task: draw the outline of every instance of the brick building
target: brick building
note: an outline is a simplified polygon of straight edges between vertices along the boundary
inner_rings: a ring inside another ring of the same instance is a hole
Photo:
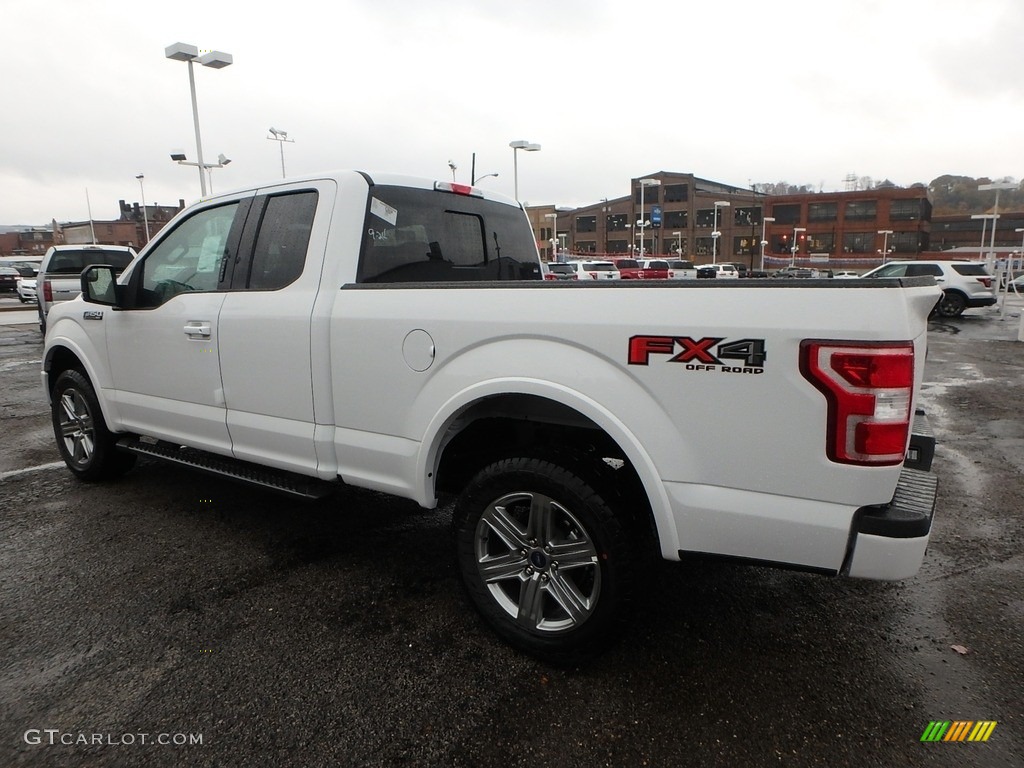
[[[686,174],[660,171],[631,181],[631,194],[574,209],[557,209],[553,206],[533,206],[527,211],[543,257],[550,260],[555,245],[571,254],[603,258],[640,253],[642,235],[644,254],[681,256],[698,264],[714,261],[739,261],[756,270],[761,267],[761,243],[764,238],[764,268],[772,270],[791,263],[863,270],[881,263],[884,250],[889,258],[915,258],[930,248],[931,208],[926,187],[876,189],[863,191],[771,196]]]

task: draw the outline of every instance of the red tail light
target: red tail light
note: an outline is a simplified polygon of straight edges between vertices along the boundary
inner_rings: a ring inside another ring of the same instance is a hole
[[[590,275],[591,279],[596,280],[598,279],[598,276],[596,272],[589,272],[591,273],[587,273]]]
[[[44,280],[43,285],[43,297],[46,302],[53,302],[52,292],[52,288],[51,281],[47,280]]]
[[[869,465],[893,465],[903,461],[911,422],[911,404],[914,376],[914,350],[911,342],[873,343],[804,341],[801,345],[801,373],[827,397],[828,409],[826,451],[830,460],[842,463]]]
[[[992,277],[978,277],[977,280],[984,285],[985,288],[991,288],[992,281]]]

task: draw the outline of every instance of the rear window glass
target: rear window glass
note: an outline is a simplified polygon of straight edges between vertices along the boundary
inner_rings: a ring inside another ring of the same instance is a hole
[[[460,281],[537,280],[542,278],[533,233],[522,209],[507,204],[435,190],[378,185],[371,188],[357,280],[361,283]]]
[[[87,266],[106,264],[113,266],[118,270],[126,268],[133,258],[132,254],[126,251],[106,251],[91,249],[81,250],[61,250],[53,254],[47,266],[47,274],[80,274]]]
[[[615,263],[619,269],[626,269],[639,268],[639,264],[636,260],[628,259],[619,259]]]
[[[616,266],[611,263],[590,262],[588,263],[584,263],[583,266],[585,271],[616,271]]]
[[[667,270],[669,267],[668,262],[662,261],[649,261],[646,267],[648,269],[663,269]]]
[[[549,272],[563,274],[571,274],[575,271],[571,265],[562,263],[554,263],[548,265]]]
[[[690,262],[684,261],[672,261],[668,263],[671,269],[692,269],[694,265]]]
[[[983,264],[953,264],[953,268],[958,274],[966,276],[989,276]]]

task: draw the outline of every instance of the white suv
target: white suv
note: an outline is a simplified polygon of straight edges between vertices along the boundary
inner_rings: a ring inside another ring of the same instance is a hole
[[[614,263],[610,261],[572,261],[567,263],[572,265],[578,280],[619,280],[621,277],[618,269]]]
[[[935,308],[935,313],[944,318],[958,317],[965,309],[990,306],[996,303],[997,299],[992,288],[993,278],[986,270],[983,263],[974,261],[902,261],[885,263],[861,276],[867,278],[933,276],[943,290],[943,295]]]

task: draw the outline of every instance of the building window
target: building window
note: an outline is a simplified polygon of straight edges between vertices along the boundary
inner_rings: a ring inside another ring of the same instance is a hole
[[[592,253],[596,252],[596,241],[582,240],[584,241],[577,241],[573,250],[576,252],[585,253]]]
[[[606,217],[606,227],[608,231],[623,231],[629,228],[629,214],[613,214]]]
[[[609,253],[626,253],[629,249],[629,244],[627,240],[609,240],[607,244],[607,249]]]
[[[849,221],[868,221],[876,219],[877,213],[877,203],[873,200],[868,201],[851,201],[846,203],[844,215],[845,219]]]
[[[684,202],[688,201],[688,184],[673,184],[664,186],[665,192],[664,203],[680,202]]]
[[[684,256],[688,255],[688,239],[685,237],[674,237],[665,241],[665,253],[671,255]]]
[[[699,228],[711,228],[714,226],[715,212],[715,208],[710,209],[699,209],[696,213],[696,220],[695,225]]]
[[[831,232],[826,233],[809,233],[808,238],[808,251],[811,253],[833,253],[835,246],[835,234]]]
[[[653,203],[659,203],[659,191],[661,187],[657,185],[648,186],[642,185],[638,185],[635,190],[634,197],[634,201],[638,206],[641,202],[641,190],[643,190],[643,204],[647,206]]]
[[[843,234],[843,249],[844,253],[875,253],[875,240],[877,236],[875,232],[851,232]]]
[[[836,221],[837,217],[837,203],[832,202],[826,203],[811,203],[808,207],[808,222],[829,222]]]
[[[899,232],[889,236],[889,248],[898,253],[917,253],[921,250],[923,245],[922,238],[923,233],[913,232]]]
[[[922,217],[922,201],[919,199],[910,199],[906,200],[893,200],[890,204],[890,220],[896,220],[907,221],[920,220]]]
[[[578,216],[576,219],[576,232],[597,232],[597,216]]]
[[[695,240],[695,255],[700,256],[710,256],[712,252],[713,237],[697,237]]]
[[[760,245],[760,241],[754,237],[748,236],[733,237],[733,253],[738,256],[750,256],[759,253]]]
[[[738,207],[733,209],[734,215],[734,224],[738,226],[757,226],[761,224],[762,210],[760,206],[754,207]]]
[[[687,227],[688,212],[684,210],[679,211],[666,211],[664,214],[664,227],[667,229],[682,229]]]
[[[798,224],[800,221],[800,204],[776,204],[772,206],[772,215],[775,219],[775,224]]]

